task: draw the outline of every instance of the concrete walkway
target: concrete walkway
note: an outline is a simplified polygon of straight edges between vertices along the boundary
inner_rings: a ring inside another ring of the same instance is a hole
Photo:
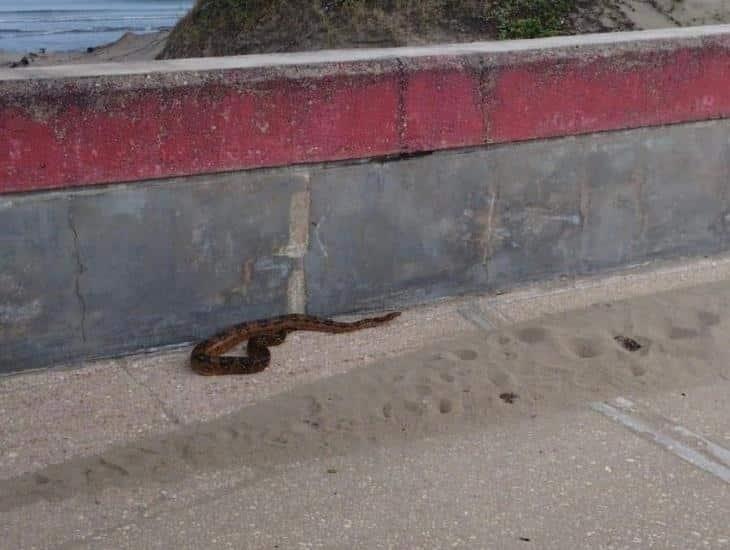
[[[550,283],[497,296],[471,297],[411,310],[387,328],[339,336],[295,333],[275,353],[273,366],[258,376],[208,379],[195,376],[185,367],[188,349],[0,378],[0,535],[8,548],[629,548],[730,548],[730,349],[730,257],[652,266],[608,277]],[[631,338],[640,348],[625,347],[617,336]]]

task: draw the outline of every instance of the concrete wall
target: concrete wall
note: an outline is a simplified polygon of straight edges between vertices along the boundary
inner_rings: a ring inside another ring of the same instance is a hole
[[[729,165],[730,29],[709,28],[455,47],[194,60],[116,67],[77,67],[0,72],[0,260],[0,371],[15,371],[80,358],[110,355],[197,339],[231,323],[293,311],[328,314],[399,307],[447,295],[506,288],[523,281],[557,275],[587,273],[657,258],[727,251],[730,237]]]

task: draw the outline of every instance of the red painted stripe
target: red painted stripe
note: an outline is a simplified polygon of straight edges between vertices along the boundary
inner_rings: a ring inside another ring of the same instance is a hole
[[[730,114],[730,51],[726,48],[706,47],[641,53],[631,53],[593,60],[566,60],[559,63],[540,61],[506,69],[497,78],[488,112],[491,142],[506,142],[702,120],[725,117]]]
[[[221,71],[195,84],[180,85],[168,75],[169,86],[146,86],[144,78],[117,76],[100,77],[98,86],[90,85],[88,79],[50,81],[0,82],[0,193],[57,188],[313,162],[329,161],[517,141],[726,117],[730,114],[730,36],[723,35],[697,43],[677,41],[678,47],[643,42],[633,47],[595,47],[570,51],[516,52],[404,59],[400,62],[355,62],[313,67],[286,67],[267,79],[260,69]]]

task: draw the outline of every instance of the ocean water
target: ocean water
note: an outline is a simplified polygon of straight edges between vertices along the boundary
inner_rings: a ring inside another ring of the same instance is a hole
[[[139,33],[153,32],[170,28],[193,6],[193,0],[0,0],[0,50],[19,52],[37,51],[43,47],[48,51],[65,51],[85,49],[115,41],[128,31]]]

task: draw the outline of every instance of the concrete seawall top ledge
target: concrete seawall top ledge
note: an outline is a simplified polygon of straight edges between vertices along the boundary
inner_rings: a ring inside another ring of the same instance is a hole
[[[600,50],[608,52],[629,45],[634,49],[642,44],[654,48],[663,45],[676,47],[675,41],[699,40],[721,36],[730,36],[730,25],[715,25],[680,28],[594,34],[523,40],[491,41],[411,47],[326,50],[317,51],[165,60],[142,62],[110,63],[50,66],[39,68],[0,68],[0,81],[77,78],[132,75],[158,73],[196,72],[340,63],[448,56],[460,56],[550,51],[551,56],[556,54],[555,50],[568,50],[575,55],[576,49]]]

